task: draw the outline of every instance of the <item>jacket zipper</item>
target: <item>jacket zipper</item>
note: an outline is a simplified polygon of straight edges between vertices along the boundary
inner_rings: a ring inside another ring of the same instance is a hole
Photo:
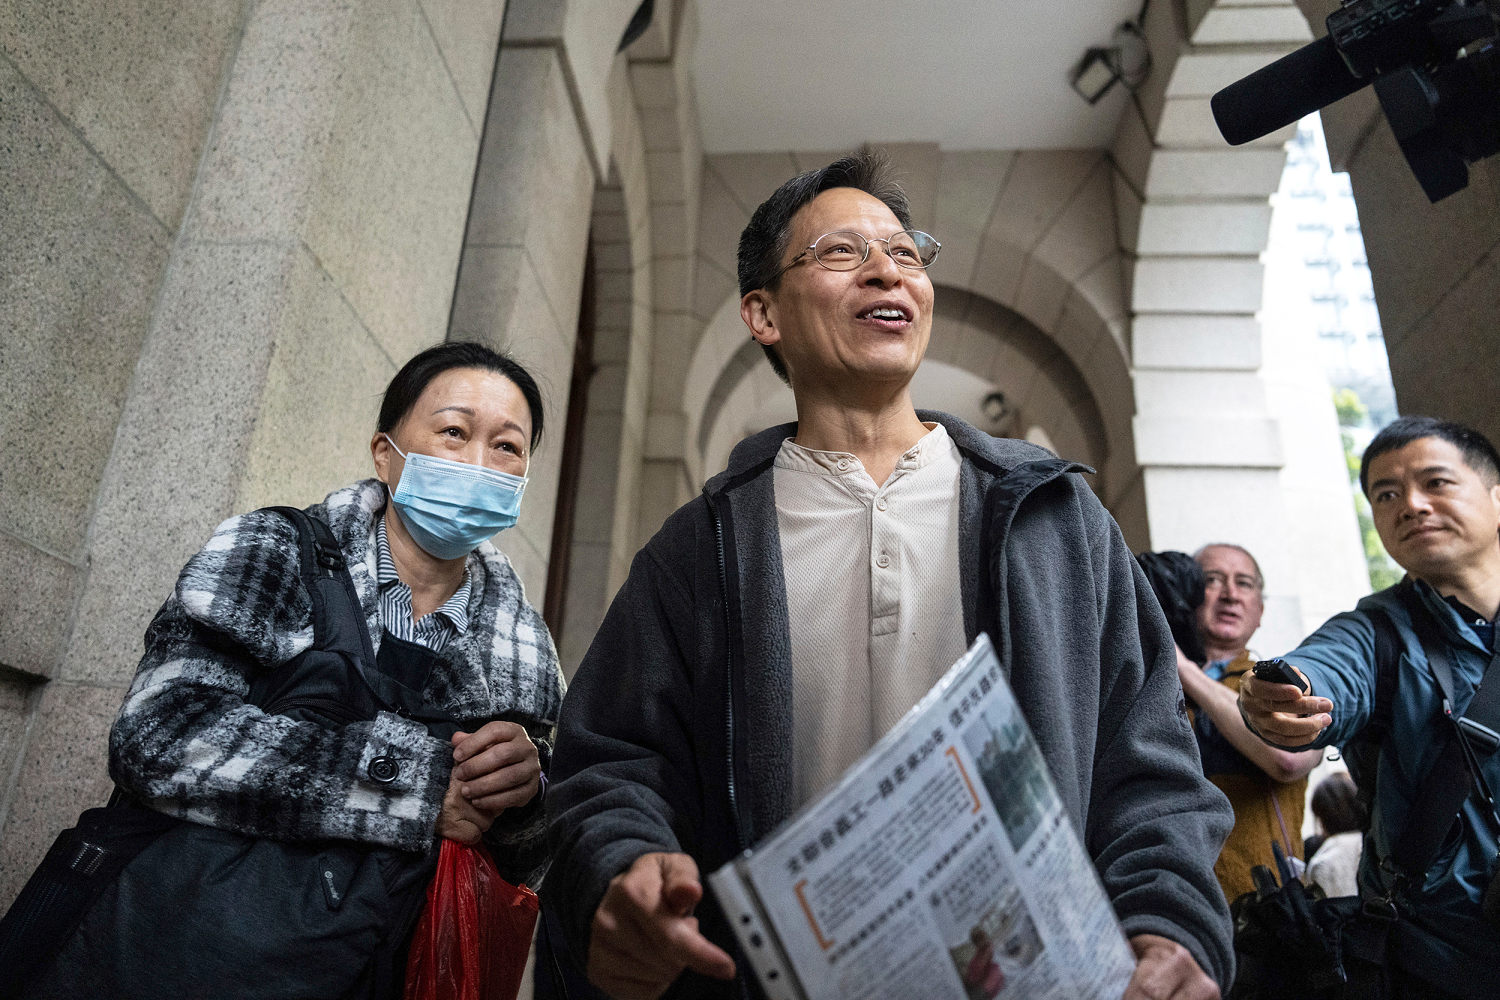
[[[11,911],[8,915],[14,918],[13,929],[0,944],[4,946],[0,950],[9,951],[13,942],[25,941],[29,937],[32,926],[46,913],[53,909],[55,900],[62,889],[55,880],[44,884],[42,891],[27,901],[24,909],[19,908]]]
[[[284,715],[297,708],[305,708],[317,711],[331,721],[341,725],[347,725],[357,721],[364,721],[361,713],[355,712],[346,704],[338,700],[318,697],[300,697],[295,695],[262,707],[262,711],[271,714]]]
[[[722,522],[716,504],[705,491],[705,495],[714,523],[718,569],[723,600],[726,650],[726,702],[725,719],[727,774],[727,791],[737,854],[745,848],[737,794],[734,739],[735,733],[734,706],[734,677],[732,643],[731,639],[732,623],[729,605],[729,594],[725,543]]]

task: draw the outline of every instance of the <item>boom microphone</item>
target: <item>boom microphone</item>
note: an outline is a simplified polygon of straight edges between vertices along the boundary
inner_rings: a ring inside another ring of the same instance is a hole
[[[1230,145],[1240,145],[1287,126],[1373,82],[1382,109],[1403,154],[1426,195],[1435,202],[1467,186],[1468,165],[1500,152],[1500,0],[1346,0],[1326,18],[1327,36],[1302,47],[1215,94],[1210,104],[1221,133]]]
[[[1329,35],[1300,48],[1221,90],[1212,97],[1211,106],[1220,132],[1230,145],[1240,145],[1268,134],[1360,89],[1369,82],[1352,74]]]

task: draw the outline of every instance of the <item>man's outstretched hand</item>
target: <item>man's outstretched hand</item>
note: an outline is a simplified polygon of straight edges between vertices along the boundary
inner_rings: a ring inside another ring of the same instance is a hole
[[[642,855],[626,871],[612,879],[593,919],[587,969],[589,980],[617,1000],[657,1000],[686,968],[717,979],[731,979],[736,974],[733,959],[701,934],[693,910],[704,895],[696,863],[687,854],[658,852]]]
[[[1255,676],[1252,671],[1243,678],[1238,694],[1239,706],[1250,729],[1267,742],[1287,748],[1299,748],[1311,744],[1332,721],[1333,704],[1329,699],[1307,694],[1294,685],[1277,683]],[[1308,679],[1298,670],[1297,674],[1306,685]]]

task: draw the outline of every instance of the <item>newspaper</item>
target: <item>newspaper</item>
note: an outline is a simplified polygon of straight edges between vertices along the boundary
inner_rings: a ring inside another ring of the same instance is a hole
[[[1052,784],[1044,760],[1010,690],[988,637],[983,634],[933,689],[843,777],[753,850],[708,877],[769,1000],[907,1000],[989,1000],[996,997],[1119,999],[1135,967],[1131,952],[1088,855]]]

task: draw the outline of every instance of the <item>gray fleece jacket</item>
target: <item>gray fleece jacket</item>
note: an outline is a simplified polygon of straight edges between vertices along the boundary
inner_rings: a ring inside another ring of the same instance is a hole
[[[706,874],[758,842],[791,814],[792,669],[786,593],[773,492],[772,460],[795,424],[762,432],[736,446],[727,470],[707,483],[701,496],[676,511],[637,557],[565,699],[547,801],[554,861],[543,896],[559,912],[573,955],[587,955],[591,919],[610,879],[647,851],[685,851]],[[1226,986],[1233,972],[1230,921],[1212,866],[1233,819],[1226,799],[1204,778],[1187,720],[1167,622],[1114,522],[1076,472],[1088,471],[1023,442],[991,437],[944,413],[920,413],[944,425],[962,453],[959,556],[966,638],[987,631],[1127,934],[1156,933],[1184,944],[1207,973]],[[741,989],[687,973],[668,996],[735,996]],[[708,900],[698,911],[705,935],[734,954],[733,937],[716,907]]]

